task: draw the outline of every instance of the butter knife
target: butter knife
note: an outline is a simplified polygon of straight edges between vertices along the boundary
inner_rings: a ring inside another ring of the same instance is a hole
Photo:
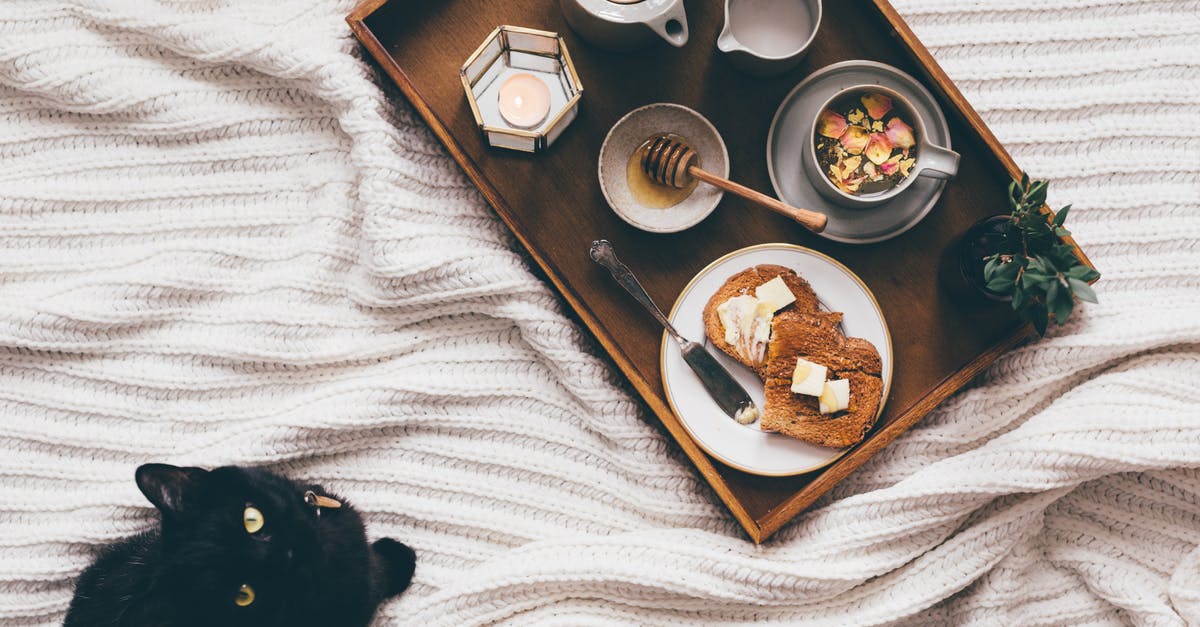
[[[606,240],[597,240],[592,243],[589,254],[594,261],[608,270],[619,285],[647,310],[665,329],[679,346],[684,360],[695,373],[712,398],[724,412],[741,424],[750,424],[758,418],[758,409],[749,395],[725,368],[699,343],[685,339],[655,304],[630,270],[617,257],[611,243]]]

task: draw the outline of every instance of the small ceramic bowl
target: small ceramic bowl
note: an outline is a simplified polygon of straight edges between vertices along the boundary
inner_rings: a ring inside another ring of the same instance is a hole
[[[729,157],[724,141],[714,126],[699,113],[685,106],[668,103],[656,103],[633,110],[618,121],[608,133],[600,149],[598,172],[601,189],[609,205],[622,220],[641,230],[658,233],[671,233],[684,230],[701,222],[716,208],[724,193],[719,188],[700,183],[686,199],[671,207],[657,208],[644,206],[636,200],[629,186],[627,171],[630,157],[645,141],[658,134],[667,133],[681,136],[695,150],[704,169],[726,178],[729,174]]]

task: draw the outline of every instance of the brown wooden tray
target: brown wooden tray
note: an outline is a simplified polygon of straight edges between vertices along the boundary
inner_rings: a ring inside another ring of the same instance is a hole
[[[661,45],[633,54],[607,53],[584,43],[567,27],[555,0],[467,1],[367,0],[346,19],[357,37],[425,120],[629,380],[755,542],[761,542],[1030,333],[1005,304],[968,307],[949,298],[937,285],[937,267],[944,249],[978,219],[1007,211],[1006,187],[1017,166],[887,0],[843,0],[827,2],[820,31],[806,60],[790,74],[774,79],[751,78],[735,71],[714,47],[723,18],[723,2],[708,0],[687,2],[691,39],[681,50]],[[586,254],[591,240],[609,238],[658,304],[667,309],[694,274],[721,255],[749,245],[783,240],[820,250],[844,262],[872,288],[891,326],[897,367],[884,415],[870,437],[831,466],[810,474],[784,478],[758,477],[727,467],[706,455],[687,435],[665,401],[658,361],[662,330]],[[832,63],[858,58],[890,63],[924,82],[947,112],[954,149],[962,154],[960,171],[930,215],[918,226],[891,241],[865,246],[843,245],[814,236],[786,219],[726,195],[717,211],[700,225],[677,235],[653,235],[627,226],[607,207],[596,178],[597,155],[606,132],[621,116],[640,105],[663,101],[685,104],[705,114],[722,133],[730,153],[733,179],[770,193],[765,150],[769,123],[786,93],[812,71]],[[462,63],[493,29],[501,23],[555,31],[563,34],[586,89],[580,116],[549,151],[536,157],[486,147],[474,122],[457,73]]]

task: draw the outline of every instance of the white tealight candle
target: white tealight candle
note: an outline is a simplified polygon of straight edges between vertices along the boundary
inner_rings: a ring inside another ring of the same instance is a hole
[[[550,107],[550,91],[545,83],[530,73],[520,73],[508,77],[501,85],[499,91],[499,112],[506,122],[514,127],[528,129],[540,125],[547,117]]]

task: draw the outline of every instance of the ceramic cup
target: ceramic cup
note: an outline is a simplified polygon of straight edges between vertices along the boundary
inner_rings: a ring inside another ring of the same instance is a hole
[[[717,40],[717,48],[726,55],[732,64],[740,70],[758,76],[777,75],[792,69],[801,61],[815,37],[822,17],[822,0],[725,0],[724,26]]]
[[[824,197],[842,206],[864,208],[880,205],[905,192],[919,176],[950,180],[957,173],[960,155],[952,150],[927,142],[927,125],[925,120],[907,98],[895,90],[874,84],[863,84],[842,89],[829,98],[818,108],[810,124],[810,130],[806,138],[808,145],[805,151],[805,173],[816,190]],[[816,154],[817,125],[821,113],[842,97],[852,92],[867,92],[880,93],[891,98],[893,106],[906,122],[911,122],[916,142],[917,160],[908,176],[893,188],[878,194],[858,195],[843,191],[836,186],[821,169]]]

